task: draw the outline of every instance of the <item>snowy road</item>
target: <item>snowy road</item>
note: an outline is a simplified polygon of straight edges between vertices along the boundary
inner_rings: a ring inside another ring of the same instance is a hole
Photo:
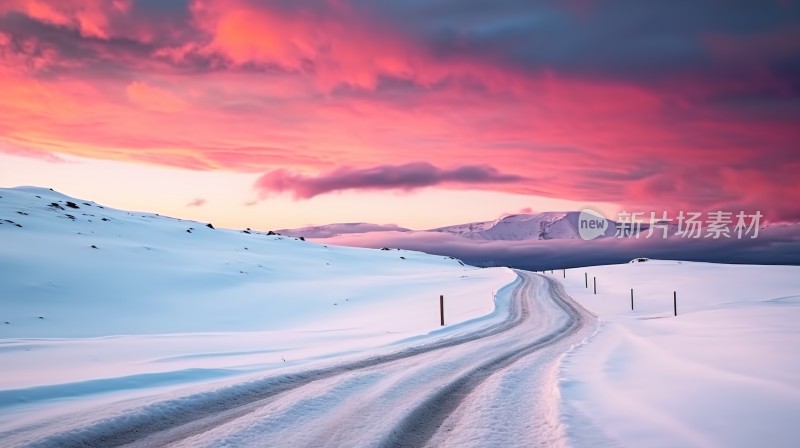
[[[559,421],[557,375],[560,355],[595,331],[595,318],[571,300],[555,280],[519,270],[521,279],[514,293],[508,318],[499,324],[467,335],[439,340],[397,352],[288,375],[277,376],[206,393],[159,402],[57,432],[32,444],[36,446],[333,446],[557,446],[565,444],[565,432]]]

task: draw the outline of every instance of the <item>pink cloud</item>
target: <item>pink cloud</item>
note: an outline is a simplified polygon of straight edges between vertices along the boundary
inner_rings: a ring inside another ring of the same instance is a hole
[[[84,36],[103,38],[109,38],[109,22],[111,16],[125,14],[131,7],[132,0],[115,0],[107,1],[85,0],[60,0],[56,2],[45,0],[5,0],[0,6],[0,14],[11,12],[22,13],[32,18],[56,25],[69,27],[78,31]]]
[[[21,147],[11,147],[0,145],[0,153],[8,154],[9,155],[36,159],[52,163],[66,163],[67,161],[63,158],[53,153],[36,149],[32,149]]]
[[[186,207],[199,207],[203,206],[207,203],[206,199],[202,198],[197,198],[193,200],[186,204]]]
[[[12,0],[0,4],[0,80],[4,97],[0,105],[0,146],[29,149],[29,157],[65,154],[194,169],[263,173],[256,190],[262,193],[288,192],[302,198],[339,190],[409,189],[424,186],[481,189],[592,202],[610,202],[650,210],[756,205],[769,211],[771,219],[800,219],[797,145],[800,135],[790,108],[779,100],[794,96],[793,86],[770,63],[797,53],[796,32],[786,27],[739,37],[712,33],[701,40],[717,65],[712,73],[681,70],[660,83],[634,82],[629,79],[541,67],[534,70],[463,50],[471,35],[457,36],[458,48],[444,53],[425,39],[348,1],[262,2],[247,0],[191,1],[184,21],[145,16],[136,2]],[[485,178],[455,175],[450,167],[482,167]],[[732,68],[742,76],[715,76]],[[428,167],[407,168],[423,160]],[[761,101],[759,91],[773,95]]]
[[[408,80],[420,85],[429,86],[453,78],[480,82],[489,87],[502,90],[524,89],[525,79],[518,74],[462,58],[451,58],[446,62],[442,62],[416,41],[403,34],[388,22],[364,14],[345,1],[332,1],[320,2],[313,7],[299,3],[277,4],[244,0],[211,0],[192,3],[192,11],[199,28],[212,37],[206,45],[190,45],[174,51],[172,55],[185,56],[197,53],[207,55],[221,55],[237,65],[258,64],[278,66],[285,70],[311,76],[316,86],[328,92],[341,84],[370,89],[376,89],[380,77],[385,76]]]
[[[171,92],[167,90],[152,86],[140,81],[134,81],[126,87],[126,95],[131,102],[147,110],[162,112],[179,112],[187,107],[186,103]]]

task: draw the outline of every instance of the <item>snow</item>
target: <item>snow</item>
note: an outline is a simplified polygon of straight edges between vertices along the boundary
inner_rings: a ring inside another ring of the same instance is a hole
[[[451,258],[408,251],[329,247],[288,237],[249,230],[215,229],[199,223],[145,213],[117,210],[34,186],[0,190],[0,284],[2,288],[0,315],[0,438],[58,415],[74,414],[76,410],[163,393],[184,387],[352,355],[360,351],[437,337],[492,323],[501,311],[495,305],[495,293],[517,277],[510,269],[477,269]],[[447,328],[439,330],[439,294],[444,294]]]
[[[494,221],[451,226],[431,230],[435,232],[448,233],[474,240],[494,240],[513,241],[561,239],[580,239],[578,232],[578,212],[545,212],[536,214],[519,214],[506,216]]]
[[[483,222],[475,222],[455,225],[432,229],[428,232],[434,232],[445,233],[468,238],[492,227],[497,221],[485,221]]]
[[[497,299],[499,305],[513,305],[499,327],[468,331],[448,339],[432,341],[381,360],[374,357],[317,371],[284,370],[278,374],[187,395],[166,397],[154,403],[130,402],[127,409],[114,406],[103,410],[100,419],[90,413],[77,427],[65,426],[63,419],[52,422],[59,427],[53,436],[35,441],[34,446],[87,446],[129,444],[133,446],[259,446],[276,443],[283,446],[395,446],[399,445],[460,446],[516,446],[520,441],[559,442],[564,436],[554,411],[557,397],[553,382],[559,356],[566,348],[591,334],[595,327],[585,313],[563,304],[563,295],[554,284],[536,275],[521,273],[513,288],[501,289]],[[516,406],[502,406],[512,395]]]
[[[564,282],[569,294],[604,321],[598,333],[563,358],[560,383],[562,413],[572,445],[578,446],[710,446],[742,447],[759,446],[784,447],[796,446],[800,431],[795,419],[800,413],[800,357],[796,349],[800,344],[800,266],[728,265],[656,260],[644,262],[566,270],[547,274]],[[677,317],[673,317],[673,291],[677,293]],[[630,288],[634,289],[634,311],[630,310]],[[598,283],[598,295],[591,293],[595,276]],[[585,288],[584,272],[589,274],[589,289]]]
[[[800,415],[800,267],[715,264],[659,260],[556,271],[548,276],[563,283],[570,296],[600,318],[600,327],[583,311],[559,307],[560,288],[536,275],[517,275],[509,269],[476,269],[451,258],[408,251],[335,247],[257,231],[217,229],[198,223],[145,213],[116,210],[45,189],[28,187],[0,190],[0,366],[0,440],[6,445],[58,446],[115,437],[141,427],[157,429],[134,446],[161,446],[179,440],[178,446],[256,446],[267,440],[376,446],[399,435],[430,431],[429,443],[438,446],[542,444],[580,446],[794,446],[800,435],[795,416]],[[530,227],[568,240],[569,213],[507,216],[489,225],[472,224],[461,230],[502,238],[536,238]],[[520,296],[530,295],[525,319],[501,332],[488,333],[492,326],[513,316],[510,292],[517,286]],[[445,294],[447,327],[439,328],[438,295]],[[585,287],[584,274],[597,281],[598,294]],[[677,317],[673,315],[673,291],[677,292]],[[400,350],[412,350],[414,355],[393,357]],[[630,309],[630,288],[634,288],[634,311]]]

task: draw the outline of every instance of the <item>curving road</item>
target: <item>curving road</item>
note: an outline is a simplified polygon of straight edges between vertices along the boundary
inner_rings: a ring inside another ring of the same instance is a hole
[[[566,443],[558,412],[558,361],[563,352],[595,331],[596,319],[570,299],[558,282],[542,275],[517,270],[521,280],[514,292],[508,318],[499,324],[463,336],[444,339],[402,351],[294,374],[276,376],[228,388],[150,405],[133,412],[117,415],[36,441],[32,446],[124,446],[139,447],[162,446],[307,446],[311,447],[526,446],[558,446]]]

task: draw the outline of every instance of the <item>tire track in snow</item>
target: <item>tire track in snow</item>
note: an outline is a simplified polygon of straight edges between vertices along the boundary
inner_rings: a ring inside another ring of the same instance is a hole
[[[320,380],[420,355],[424,353],[460,345],[505,332],[519,325],[528,316],[520,308],[521,298],[528,294],[531,279],[523,275],[513,294],[507,318],[500,322],[468,334],[404,349],[396,352],[323,368],[269,377],[207,393],[203,393],[155,403],[136,410],[134,414],[124,414],[107,418],[93,424],[49,436],[25,445],[32,447],[111,447],[128,445],[162,432],[174,432],[177,427],[194,424],[196,430],[212,427],[242,416],[263,402],[278,395]]]
[[[395,429],[381,445],[388,447],[418,447],[426,445],[454,410],[458,408],[477,387],[496,372],[513,364],[522,358],[565,339],[582,329],[589,314],[569,298],[561,286],[552,279],[541,276],[548,286],[549,295],[553,299],[553,303],[568,315],[567,321],[544,335],[520,347],[515,347],[505,352],[496,354],[468,371],[454,378],[411,411],[403,421],[399,422]],[[530,308],[528,300],[523,300],[523,314],[530,315]]]

